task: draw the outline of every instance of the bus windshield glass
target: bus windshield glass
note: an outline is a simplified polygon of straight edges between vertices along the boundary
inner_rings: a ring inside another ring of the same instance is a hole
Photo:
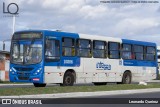
[[[37,39],[33,38],[34,39],[28,39],[24,40],[26,39],[21,40],[20,38],[20,40],[16,40],[16,39],[12,41],[11,50],[12,48],[11,53],[11,63],[18,64],[36,64],[41,62],[42,58],[42,41],[41,39]]]
[[[11,61],[12,63],[21,64],[34,64],[39,63],[42,59],[42,45],[41,41],[35,41],[35,42],[31,44],[28,42],[16,41],[12,43],[12,52]]]

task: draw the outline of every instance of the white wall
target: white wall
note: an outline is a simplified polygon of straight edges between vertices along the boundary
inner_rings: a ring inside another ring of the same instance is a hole
[[[5,71],[0,70],[0,81],[5,81]]]
[[[5,71],[9,71],[9,66],[10,62],[11,61],[7,60],[5,62]]]

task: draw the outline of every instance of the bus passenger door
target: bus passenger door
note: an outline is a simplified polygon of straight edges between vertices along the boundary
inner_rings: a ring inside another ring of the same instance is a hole
[[[62,80],[63,76],[61,76],[60,60],[60,40],[56,38],[54,38],[51,36],[46,36],[45,42],[44,57],[45,57],[44,59],[45,61],[44,66],[44,70],[45,78],[44,76],[45,82],[46,83],[62,83],[63,79]]]

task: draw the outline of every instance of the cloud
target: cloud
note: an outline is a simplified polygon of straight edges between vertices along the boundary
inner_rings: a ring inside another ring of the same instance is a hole
[[[95,19],[100,20],[98,19],[104,18],[104,17],[108,11],[107,7],[101,5],[95,6],[85,5],[87,6],[83,6],[80,10],[80,14],[85,18],[83,19]]]
[[[160,24],[157,20],[153,18],[154,19],[150,18],[143,18],[145,19],[137,18],[127,18],[123,20],[122,20],[116,25],[115,30],[116,28],[118,32],[122,34],[125,34],[133,32],[133,34],[137,34],[142,31],[155,27],[158,27]]]
[[[54,2],[50,0],[44,0],[42,4],[42,7],[46,8],[46,9],[58,9],[59,8],[61,10],[61,8],[63,8],[65,6],[66,3],[65,0],[55,0]],[[62,7],[60,8],[60,7]]]
[[[44,0],[5,0],[6,3],[16,2],[20,8],[19,13],[19,17],[16,17],[16,30],[35,29],[59,29],[63,31],[80,33],[91,34],[101,35],[108,36],[123,38],[142,40],[149,40],[155,42],[160,45],[160,41],[159,37],[160,31],[160,20],[159,3],[155,4],[117,4],[110,4],[100,3],[100,0]],[[1,29],[0,34],[1,40],[9,39],[12,32],[12,17],[3,17],[2,11],[0,14],[2,17],[0,17],[0,27]],[[0,1],[0,9],[2,6],[3,1]],[[152,39],[147,38],[153,38]]]

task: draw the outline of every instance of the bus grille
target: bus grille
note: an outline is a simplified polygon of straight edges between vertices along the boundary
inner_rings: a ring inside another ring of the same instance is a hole
[[[24,77],[18,76],[18,79],[21,80],[28,80],[30,78],[28,77]]]
[[[30,75],[30,73],[23,72],[19,72],[17,73],[18,75],[18,79],[21,80],[28,80]]]
[[[14,67],[14,69],[16,69],[18,71],[32,71],[34,69],[32,68],[24,68]]]

